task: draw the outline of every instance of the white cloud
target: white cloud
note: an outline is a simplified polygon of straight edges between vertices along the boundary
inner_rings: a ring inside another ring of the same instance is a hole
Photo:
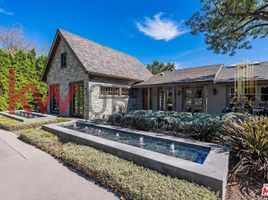
[[[181,28],[181,24],[173,20],[162,17],[163,13],[159,12],[161,13],[156,14],[153,18],[146,17],[144,22],[143,23],[137,22],[136,23],[137,28],[146,35],[151,37],[156,40],[163,40],[168,41],[173,39],[178,36],[187,32],[189,31],[184,30]]]
[[[183,65],[184,67],[184,63],[180,62],[174,62],[176,69],[180,69],[184,68]]]
[[[15,14],[13,12],[9,12],[4,9],[0,7],[0,13],[3,14],[13,16]]]

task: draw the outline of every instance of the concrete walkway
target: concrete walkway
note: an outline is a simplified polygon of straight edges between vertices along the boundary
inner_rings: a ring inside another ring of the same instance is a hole
[[[0,130],[0,199],[7,200],[85,200],[83,199],[92,200],[111,200],[118,199],[111,193],[69,170],[48,154],[37,149],[18,140],[16,135],[13,133]]]

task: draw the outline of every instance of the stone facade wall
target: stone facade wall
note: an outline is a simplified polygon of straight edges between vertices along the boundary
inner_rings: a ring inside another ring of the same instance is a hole
[[[83,81],[84,83],[84,91],[85,93],[84,102],[86,102],[88,97],[88,75],[84,70],[84,69],[77,60],[67,45],[63,40],[61,40],[57,48],[48,71],[47,77],[47,81],[48,85],[57,84],[59,85],[61,100],[65,100],[69,90],[69,84],[73,82]],[[67,52],[67,67],[65,68],[61,68],[61,53],[65,53],[63,52]],[[70,114],[70,107],[68,106],[66,110],[65,111],[61,111],[60,115],[65,116],[69,116]],[[84,118],[88,118],[88,106],[87,103],[84,107]],[[48,106],[48,114],[50,111],[50,106]],[[68,104],[69,105],[69,101]]]
[[[89,93],[89,97],[88,101],[89,105],[89,119],[104,118],[106,118],[111,114],[115,112],[124,112],[135,109],[138,109],[138,98],[120,97],[102,97],[100,96],[100,92],[101,86],[106,87],[108,87],[130,88],[130,86],[134,84],[134,82],[125,80],[109,78],[99,77],[94,76],[89,78],[90,79],[88,83]]]
[[[93,76],[89,76],[85,71],[64,41],[61,40],[57,48],[51,63],[47,76],[47,81],[48,85],[57,84],[59,85],[61,98],[65,100],[69,90],[70,83],[74,82],[83,81],[84,85],[84,111],[83,118],[88,119],[103,118],[107,117],[114,112],[118,111],[118,109],[122,109],[125,111],[136,109],[138,109],[138,98],[120,97],[100,97],[100,90],[101,86],[114,86],[122,88],[129,88],[134,82],[125,80]],[[67,52],[67,68],[61,68],[61,53],[65,53],[63,52]],[[69,103],[66,110],[60,113],[61,116],[70,116],[70,108]],[[50,111],[50,106],[48,106],[48,114]]]

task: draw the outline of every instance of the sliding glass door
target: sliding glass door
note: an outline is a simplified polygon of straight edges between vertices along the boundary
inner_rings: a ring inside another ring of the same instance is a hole
[[[184,91],[184,110],[185,112],[198,113],[203,112],[203,87],[199,87],[195,88],[185,88]]]
[[[173,109],[173,92],[172,88],[160,88],[158,91],[158,108],[159,110],[172,111]]]

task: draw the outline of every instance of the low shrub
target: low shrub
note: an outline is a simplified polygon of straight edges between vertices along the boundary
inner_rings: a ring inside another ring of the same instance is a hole
[[[62,148],[62,145],[57,136],[48,132],[44,131],[40,129],[28,129],[30,130],[25,130],[21,132],[19,138],[25,142],[26,142],[35,146],[43,150],[56,157],[60,157],[60,153]]]
[[[20,138],[25,141],[42,149],[57,157],[62,161],[81,171],[95,180],[102,183],[102,184],[111,188],[117,192],[121,192],[123,197],[138,200],[163,200],[161,199],[170,200],[195,200],[204,199],[208,200],[217,199],[215,193],[204,187],[182,180],[165,176],[153,171],[137,165],[133,163],[119,158],[113,155],[100,151],[88,146],[79,145],[71,143],[66,143],[66,144],[59,142],[58,138],[52,134],[41,130],[28,130],[21,133]]]
[[[268,117],[256,117],[245,121],[236,121],[230,120],[226,121],[221,130],[219,136],[220,140],[226,145],[228,145],[235,154],[240,160],[234,170],[234,174],[239,173],[243,173],[248,174],[248,172],[252,172],[264,176],[268,173]]]
[[[3,116],[0,116],[0,129],[2,129],[8,131],[16,131],[30,129],[37,128],[42,126],[46,124],[57,123],[70,121],[70,119],[64,118],[58,118],[54,120],[47,121],[33,122],[23,122]]]

